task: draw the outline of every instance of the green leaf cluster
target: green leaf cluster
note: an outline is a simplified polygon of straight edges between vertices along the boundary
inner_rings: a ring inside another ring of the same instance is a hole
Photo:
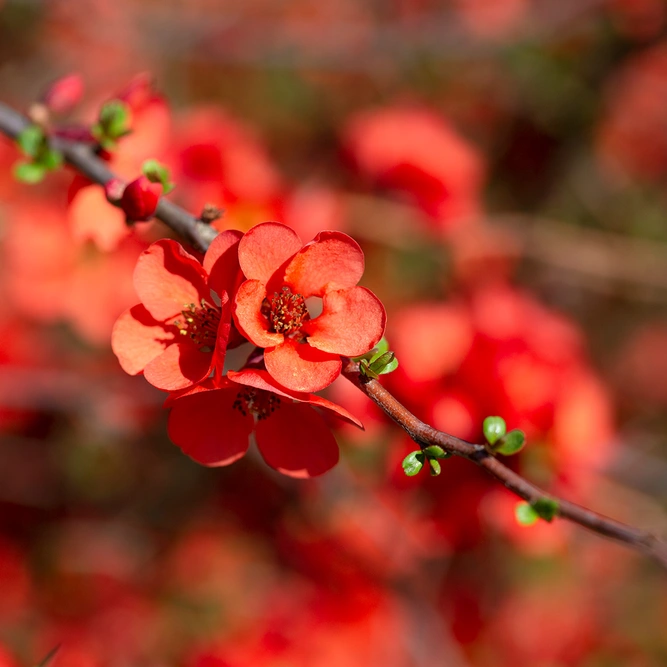
[[[393,372],[399,365],[394,353],[390,351],[387,339],[383,337],[375,348],[366,354],[359,357],[355,357],[354,360],[359,362],[361,373],[367,377],[376,379],[381,375]]]
[[[404,472],[407,476],[415,476],[420,472],[427,462],[432,476],[440,475],[441,469],[440,461],[449,458],[453,455],[445,451],[439,445],[431,445],[420,450],[416,450],[407,455],[404,459],[402,464]]]
[[[163,188],[163,194],[167,194],[173,190],[175,186],[175,184],[169,180],[170,175],[168,169],[155,159],[149,159],[144,162],[142,168],[142,173],[153,183],[160,183]]]
[[[20,132],[16,139],[18,145],[22,152],[28,159],[17,162],[14,166],[13,171],[15,178],[24,183],[33,184],[42,180],[47,173],[60,167],[64,161],[61,153],[50,146],[47,135],[42,128],[37,125],[30,125]]]
[[[517,453],[525,446],[525,435],[522,431],[517,429],[513,430],[508,433],[506,431],[506,423],[502,417],[494,416],[490,416],[485,418],[483,425],[484,436],[493,452],[509,456]]]
[[[540,518],[550,523],[558,514],[559,510],[559,503],[555,500],[547,497],[543,497],[529,503],[525,502],[518,503],[515,509],[515,514],[518,522],[522,525],[528,526],[534,524]]]
[[[116,99],[105,103],[102,107],[99,114],[97,123],[91,128],[91,133],[103,148],[110,150],[115,148],[117,141],[121,138],[131,133],[130,124],[131,116],[129,108],[125,102]]]

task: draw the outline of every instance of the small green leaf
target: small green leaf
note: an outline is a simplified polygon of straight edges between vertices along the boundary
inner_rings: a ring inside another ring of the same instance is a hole
[[[168,180],[170,175],[168,169],[156,160],[154,159],[144,161],[142,168],[142,172],[152,183],[160,183],[163,187],[163,194],[167,194],[173,190],[176,185]]]
[[[554,499],[543,497],[531,503],[531,507],[538,516],[546,521],[550,522],[558,515],[559,509],[558,502]]]
[[[385,353],[385,352],[389,351],[389,344],[387,338],[383,337],[374,348],[374,353],[381,354]]]
[[[506,434],[493,449],[498,453],[509,456],[517,453],[525,446],[525,435],[521,430],[515,429]]]
[[[372,370],[369,366],[367,361],[362,358],[359,362],[360,370],[361,374],[367,377],[374,379],[378,379],[378,374]]]
[[[36,125],[32,125],[27,127],[18,134],[16,141],[24,154],[31,157],[35,157],[41,149],[45,140],[45,136],[41,128]]]
[[[92,133],[104,148],[112,148],[117,140],[132,132],[129,126],[130,118],[130,113],[129,108],[125,103],[120,100],[111,100],[103,105],[99,114],[98,121],[92,128]]]
[[[38,157],[37,162],[48,170],[54,170],[60,167],[63,163],[63,157],[60,152],[47,146],[44,150]]]
[[[452,454],[443,450],[440,446],[436,445],[432,445],[423,449],[424,454],[429,457],[437,459],[444,459],[451,458]]]
[[[415,476],[421,471],[424,461],[424,455],[422,451],[416,450],[407,455],[403,460],[402,465],[404,472],[407,476]]]
[[[13,169],[14,177],[19,181],[28,184],[34,184],[40,182],[44,177],[46,173],[45,167],[40,164],[29,162],[22,162],[16,164]]]
[[[441,467],[440,463],[437,459],[433,458],[429,458],[428,460],[430,468],[431,476],[438,476],[441,472]]]
[[[394,368],[398,366],[398,363],[393,352],[388,351],[372,357],[369,363],[369,367],[376,375],[384,374],[388,372],[387,368],[395,362]]]
[[[498,416],[489,416],[484,419],[483,426],[483,430],[484,436],[489,444],[493,445],[506,434],[506,424],[503,418]]]
[[[525,502],[519,502],[515,508],[515,515],[518,523],[525,526],[529,526],[534,524],[539,520],[539,516],[529,503]]]

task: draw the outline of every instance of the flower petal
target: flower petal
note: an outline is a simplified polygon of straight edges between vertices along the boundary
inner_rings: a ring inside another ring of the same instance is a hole
[[[211,466],[222,466],[231,464],[245,454],[249,445],[249,437],[253,427],[253,417],[249,414],[244,415],[232,407],[238,390],[218,389],[200,392],[173,400],[167,426],[169,438],[187,455],[202,465]]]
[[[285,269],[285,282],[291,286],[294,292],[307,296],[322,296],[327,290],[353,287],[359,282],[364,270],[364,257],[360,246],[349,236],[341,232],[326,231],[320,233],[298,253],[293,258]]]
[[[235,301],[234,317],[237,327],[242,334],[257,346],[266,348],[281,344],[284,339],[282,334],[269,332],[267,319],[261,313],[262,304],[266,296],[266,288],[264,284],[256,280],[248,280],[241,284],[238,290]]]
[[[373,348],[383,336],[386,322],[386,314],[383,305],[371,291],[363,287],[353,287],[353,288],[327,292],[323,298],[323,310],[320,316],[304,324],[303,331],[309,334],[308,342],[311,346],[320,350],[345,356],[358,356],[364,354]]]
[[[213,355],[209,353],[203,353],[188,341],[174,343],[166,348],[163,353],[147,364],[144,370],[144,376],[149,383],[158,388],[167,391],[179,390],[199,382],[208,376],[212,367]]]
[[[199,304],[202,299],[210,300],[210,291],[206,285],[206,274],[202,266],[193,256],[186,252],[180,244],[172,240],[168,239],[155,242],[140,255],[134,274],[134,285],[141,301],[154,318],[163,321],[176,316],[189,303]]]
[[[239,245],[239,259],[241,268],[247,278],[260,281],[266,283],[275,271],[287,260],[300,250],[302,243],[295,231],[280,222],[266,222],[255,226],[246,233]]]
[[[299,343],[287,338],[282,345],[265,350],[264,358],[267,371],[278,383],[290,390],[304,392],[313,392],[321,390],[330,384],[339,376],[342,365],[340,357],[316,349],[304,343]]]
[[[236,230],[225,230],[215,237],[204,257],[203,267],[209,276],[207,285],[221,297],[226,290],[232,298],[243,278],[240,268],[238,257],[238,245],[244,233]]]
[[[332,411],[337,416],[362,429],[362,423],[341,406],[315,394],[290,390],[282,386],[264,370],[247,368],[238,372],[228,371],[227,378],[233,382],[271,392],[287,398],[291,398],[296,401],[305,403]]]
[[[307,478],[320,475],[334,467],[339,459],[338,446],[324,419],[311,408],[305,405],[285,402],[266,419],[261,420],[256,424],[255,433],[256,441],[261,454],[268,465],[286,475],[297,478]]]
[[[120,364],[124,371],[131,375],[136,375],[142,372],[147,364],[155,358],[161,355],[167,346],[173,343],[175,339],[175,333],[153,318],[143,305],[138,304],[122,314],[115,323],[112,331],[111,342],[112,348],[118,359]]]

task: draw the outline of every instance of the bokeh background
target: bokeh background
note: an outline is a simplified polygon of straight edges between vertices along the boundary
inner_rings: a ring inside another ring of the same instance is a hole
[[[168,163],[178,187],[170,197],[197,213],[207,201],[226,209],[218,228],[245,228],[271,218],[293,225],[306,241],[323,228],[347,231],[362,244],[368,261],[364,282],[387,304],[389,338],[402,366],[384,381],[420,418],[462,437],[479,440],[482,418],[497,413],[528,434],[529,445],[512,464],[531,480],[622,520],[667,534],[667,6],[662,0],[291,0],[0,0],[0,98],[25,111],[55,78],[76,71],[85,78],[87,95],[72,119],[91,120],[102,102],[123,93],[132,99],[135,133],[123,142],[111,165],[129,179],[147,157]],[[136,301],[130,275],[137,256],[149,241],[169,234],[158,222],[139,225],[131,235],[100,194],[66,170],[28,188],[10,177],[18,151],[0,140],[0,666],[35,665],[58,645],[54,667],[253,667],[272,666],[650,667],[667,664],[667,579],[648,559],[562,522],[521,528],[513,517],[517,500],[467,462],[447,460],[440,477],[405,478],[399,465],[411,442],[353,387],[341,380],[328,393],[362,419],[367,430],[338,429],[343,461],[321,480],[297,481],[278,475],[253,455],[223,470],[198,467],[167,440],[161,392],[123,374],[109,348],[109,332],[116,316]]]

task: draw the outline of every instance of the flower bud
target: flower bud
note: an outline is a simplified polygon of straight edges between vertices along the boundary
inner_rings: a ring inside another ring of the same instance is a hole
[[[140,176],[125,187],[120,201],[120,205],[128,220],[133,221],[145,221],[150,220],[153,216],[157,207],[162,190],[162,184],[152,183],[146,176]]]

